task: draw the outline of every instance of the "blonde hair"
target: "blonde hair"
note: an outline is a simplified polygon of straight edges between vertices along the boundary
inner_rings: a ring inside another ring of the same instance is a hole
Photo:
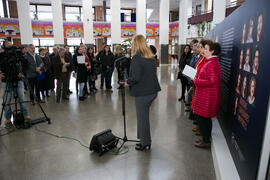
[[[115,46],[115,55],[121,53],[123,53],[123,50],[121,46],[120,45],[116,45],[118,46]]]
[[[133,56],[138,53],[143,57],[149,59],[155,58],[154,57],[154,56],[151,50],[147,44],[146,41],[145,37],[142,35],[137,35],[133,38],[132,45],[132,56]]]

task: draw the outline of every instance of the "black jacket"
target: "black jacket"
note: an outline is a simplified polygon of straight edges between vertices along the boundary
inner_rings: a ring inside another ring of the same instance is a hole
[[[107,56],[104,50],[103,52],[99,53],[98,57],[96,58],[100,60],[102,67],[103,71],[104,70],[108,69],[107,66],[110,66],[108,67],[113,69],[114,67],[114,56],[110,51]]]
[[[130,90],[131,90],[130,94],[133,96],[143,96],[150,95],[156,93],[161,90],[157,77],[156,70],[156,63],[155,59],[146,59],[142,57],[138,54],[137,54],[133,56],[131,63],[129,77],[127,83],[131,86]]]
[[[77,81],[80,83],[87,82],[88,73],[87,68],[85,65],[86,64],[78,64],[77,58],[78,56],[82,56],[82,54],[75,54],[73,57],[73,61],[75,69],[75,71],[77,74]]]

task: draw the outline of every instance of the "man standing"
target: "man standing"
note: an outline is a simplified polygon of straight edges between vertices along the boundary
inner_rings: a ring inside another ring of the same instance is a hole
[[[28,80],[30,92],[30,96],[31,104],[33,105],[35,104],[34,99],[34,94],[36,97],[36,101],[39,103],[44,103],[45,101],[40,99],[40,93],[37,82],[37,75],[38,73],[41,74],[41,67],[43,63],[39,56],[36,54],[35,53],[35,46],[30,44],[28,52],[26,53],[25,57],[27,61],[27,65],[26,74]],[[35,90],[35,94],[34,92]]]
[[[70,82],[72,71],[74,71],[74,68],[72,60],[72,55],[70,51],[68,50],[70,49],[68,45],[65,45],[65,55],[69,58],[70,62],[69,70],[69,74],[68,89],[68,93],[71,94],[72,94],[72,92],[69,88],[70,84]]]
[[[49,79],[50,83],[50,86],[51,92],[54,91],[55,85],[54,81],[55,79],[54,69],[52,65],[50,71],[51,72],[50,75],[50,81]],[[53,57],[57,55],[58,53],[58,48],[59,47],[55,46],[53,48],[53,53],[49,55],[50,60],[50,64],[53,64]]]
[[[68,94],[68,89],[69,73],[70,61],[69,57],[65,55],[65,49],[60,47],[59,52],[53,59],[53,64],[56,80],[57,78],[57,101],[59,104],[61,96],[61,90],[62,92],[62,99],[64,100],[68,100],[69,98],[68,99],[69,92]]]
[[[20,107],[20,111],[22,112],[24,116],[24,120],[27,122],[31,118],[28,116],[28,112],[24,103],[25,100],[24,95],[24,85],[22,80],[24,77],[22,73],[22,62],[18,62],[20,61],[17,57],[15,48],[12,48],[12,43],[9,41],[5,41],[2,46],[3,50],[0,54],[0,77],[2,80],[2,89],[3,97],[4,99],[4,94],[7,98],[5,104],[6,105],[4,110],[5,112],[5,120],[4,124],[7,129],[12,128],[12,125],[11,121],[12,111],[10,105],[12,97],[12,93],[16,90],[17,96],[19,100]]]

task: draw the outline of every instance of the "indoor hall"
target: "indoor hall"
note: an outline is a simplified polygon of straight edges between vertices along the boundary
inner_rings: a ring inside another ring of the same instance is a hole
[[[114,155],[109,152],[100,157],[97,153],[90,152],[88,148],[82,146],[77,142],[69,139],[57,138],[39,131],[40,130],[58,135],[77,139],[84,145],[88,146],[93,135],[106,129],[110,128],[115,136],[123,137],[123,123],[121,94],[115,87],[113,93],[108,94],[100,89],[96,94],[89,96],[84,102],[78,102],[76,94],[71,94],[69,102],[65,101],[58,105],[53,99],[54,94],[42,105],[49,118],[51,118],[52,124],[48,125],[47,123],[38,124],[27,130],[18,130],[0,138],[0,157],[1,161],[0,170],[0,175],[1,179],[31,179],[35,180],[60,179],[107,179],[118,180],[135,179],[139,180],[148,179],[173,179],[178,180],[197,179],[204,180],[215,179],[214,167],[210,149],[201,149],[194,147],[193,142],[199,137],[194,135],[191,130],[193,126],[192,121],[188,119],[184,107],[184,103],[177,101],[180,91],[179,81],[176,80],[177,72],[177,66],[171,65],[162,65],[158,71],[158,75],[162,89],[151,106],[150,117],[152,141],[152,146],[150,151],[142,152],[135,151],[135,143],[126,143],[127,149],[123,149],[123,155]],[[129,95],[129,90],[126,88],[126,109],[127,135],[129,139],[136,139],[136,115],[134,102],[134,98]],[[38,117],[42,115],[38,107],[29,105],[29,109],[32,118]],[[72,91],[75,91],[75,82],[72,78]],[[113,86],[117,87],[117,83],[115,80]]]

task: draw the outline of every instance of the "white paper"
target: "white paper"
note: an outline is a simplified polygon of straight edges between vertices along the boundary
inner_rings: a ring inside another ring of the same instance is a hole
[[[77,56],[77,60],[78,64],[85,64],[85,56]]]
[[[188,65],[186,65],[182,73],[192,79],[194,79],[196,75],[197,71],[197,70]]]

